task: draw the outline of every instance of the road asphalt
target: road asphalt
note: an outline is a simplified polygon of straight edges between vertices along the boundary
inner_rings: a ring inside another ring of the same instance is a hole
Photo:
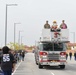
[[[76,61],[75,61],[73,56],[71,61],[69,58],[68,58],[65,69],[61,69],[57,67],[46,67],[42,69],[39,69],[37,65],[35,64],[34,53],[27,53],[25,56],[25,60],[18,63],[14,72],[12,75],[76,75]]]

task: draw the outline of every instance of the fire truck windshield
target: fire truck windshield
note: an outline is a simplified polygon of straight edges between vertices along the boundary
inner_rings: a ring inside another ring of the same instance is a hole
[[[63,51],[64,47],[64,44],[62,43],[54,43],[54,51]]]
[[[62,51],[66,50],[66,45],[63,43],[43,43],[42,46],[42,50],[47,51]]]

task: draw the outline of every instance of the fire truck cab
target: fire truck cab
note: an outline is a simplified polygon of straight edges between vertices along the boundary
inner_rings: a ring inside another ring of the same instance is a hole
[[[64,69],[66,64],[66,44],[69,40],[69,36],[68,38],[69,34],[69,30],[67,29],[52,30],[48,29],[42,29],[42,33],[39,41],[36,42],[35,58],[35,61],[39,68],[43,68],[43,66],[58,66],[62,69]]]

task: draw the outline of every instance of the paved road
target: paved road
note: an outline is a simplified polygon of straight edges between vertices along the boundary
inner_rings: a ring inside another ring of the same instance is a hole
[[[52,68],[48,67],[50,68],[39,69],[37,65],[35,63],[34,58],[34,54],[32,53],[27,53],[25,59],[25,61],[23,61],[17,65],[15,72],[14,71],[13,75],[76,75],[76,61],[74,61],[74,57],[70,62],[69,58],[67,61],[67,64],[65,69],[63,70],[62,70],[57,67],[50,67]]]

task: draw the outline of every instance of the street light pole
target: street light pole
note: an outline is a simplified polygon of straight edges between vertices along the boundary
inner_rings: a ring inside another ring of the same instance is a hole
[[[14,51],[15,49],[15,36],[16,26],[15,28],[16,24],[14,22]]]
[[[19,31],[19,39],[18,40],[19,48],[20,50],[20,33],[23,31]]]
[[[22,43],[23,35],[22,37],[21,35],[21,45]]]
[[[16,32],[16,25],[18,24],[22,24],[20,23],[14,23],[14,51],[15,49],[15,44]]]
[[[75,32],[71,32],[73,35],[73,43],[75,43]]]
[[[23,36],[21,36],[21,50],[22,48],[22,42]]]
[[[6,4],[6,11],[5,22],[5,47],[7,43],[7,10],[8,6],[17,6],[17,4]]]
[[[20,33],[23,31],[19,31],[19,32],[19,37],[18,42],[20,46],[20,36],[21,34]]]
[[[6,6],[6,14],[5,25],[5,45],[6,47],[7,37],[7,3]]]

